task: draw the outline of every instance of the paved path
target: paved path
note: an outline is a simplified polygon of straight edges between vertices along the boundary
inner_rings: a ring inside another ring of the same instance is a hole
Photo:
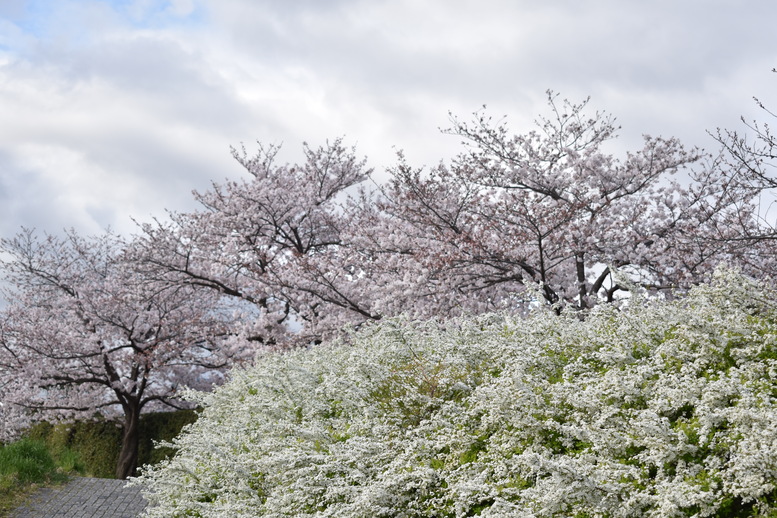
[[[65,485],[51,488],[42,488],[32,495],[26,505],[10,513],[10,518],[136,518],[146,506],[146,502],[141,495],[139,487],[125,487],[126,482],[121,480],[90,478],[74,478]]]

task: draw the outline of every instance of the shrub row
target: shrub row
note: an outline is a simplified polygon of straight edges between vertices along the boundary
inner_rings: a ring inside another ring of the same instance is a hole
[[[98,416],[94,420],[69,423],[52,424],[45,422],[37,424],[27,431],[24,437],[42,441],[53,455],[57,456],[67,451],[75,452],[85,475],[103,478],[115,478],[116,464],[121,445],[121,424]],[[158,441],[169,442],[179,433],[184,426],[196,420],[196,413],[192,410],[181,410],[173,412],[161,412],[142,415],[140,421],[139,465],[156,463],[170,455],[173,451],[168,447],[154,448],[154,442]]]
[[[347,343],[267,355],[250,368],[233,372],[231,381],[213,393],[190,395],[204,409],[198,420],[173,442],[180,448],[173,458],[147,468],[139,480],[152,504],[147,517],[423,517],[584,517],[777,516],[777,293],[727,270],[720,270],[713,281],[675,302],[632,299],[622,308],[604,305],[586,314],[541,310],[526,319],[496,315],[438,323],[392,320],[360,331]]]

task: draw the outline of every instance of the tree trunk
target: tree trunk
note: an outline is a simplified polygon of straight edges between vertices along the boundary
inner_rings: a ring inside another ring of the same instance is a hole
[[[578,290],[579,309],[585,309],[589,306],[588,301],[588,294],[585,270],[584,254],[581,251],[575,254],[576,269]]]
[[[139,434],[139,423],[140,411],[139,406],[135,405],[125,408],[125,415],[121,449],[117,463],[116,474],[116,479],[125,479],[135,474],[138,458]]]

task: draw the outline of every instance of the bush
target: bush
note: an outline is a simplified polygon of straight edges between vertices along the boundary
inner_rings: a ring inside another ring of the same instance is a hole
[[[75,452],[78,457],[78,464],[85,475],[103,478],[114,478],[121,441],[121,428],[114,422],[100,418],[92,420],[58,424],[40,423],[28,430],[25,436],[43,441],[54,456],[69,455],[65,452]]]
[[[777,513],[777,294],[730,271],[719,270],[711,284],[699,287],[678,302],[631,299],[625,307],[601,306],[584,315],[540,310],[525,320],[496,315],[437,324],[393,320],[357,333],[348,343],[264,356],[251,368],[233,372],[233,380],[213,393],[189,396],[204,408],[199,420],[173,442],[180,449],[173,458],[147,468],[138,480],[152,504],[146,517],[198,516],[443,517],[488,516],[753,516]]]
[[[158,442],[168,443],[174,439],[186,425],[193,423],[198,418],[195,410],[179,410],[174,412],[160,412],[141,415],[140,426],[139,465],[154,464],[171,456],[174,452],[173,448],[157,445]]]
[[[54,424],[43,422],[37,424],[27,431],[26,437],[42,441],[63,466],[69,463],[77,471],[90,476],[105,478],[114,478],[118,456],[121,445],[121,426],[115,422],[98,417],[93,420]],[[196,419],[196,413],[192,410],[179,410],[181,411],[145,414],[141,416],[140,427],[139,464],[154,463],[169,456],[173,449],[153,446],[156,441],[171,441],[180,431],[182,427]]]

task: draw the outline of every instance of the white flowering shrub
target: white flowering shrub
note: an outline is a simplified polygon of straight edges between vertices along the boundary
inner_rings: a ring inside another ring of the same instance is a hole
[[[350,343],[264,356],[251,368],[234,372],[232,381],[213,393],[191,395],[204,409],[199,420],[174,442],[179,452],[167,462],[146,468],[139,480],[152,504],[146,517],[228,517],[251,516],[295,517],[636,516],[777,516],[777,298],[773,291],[721,269],[712,281],[675,303],[632,299],[627,307],[600,306],[581,320],[578,313],[557,315],[543,310],[524,320],[495,315],[437,324],[392,320],[355,334]]]

